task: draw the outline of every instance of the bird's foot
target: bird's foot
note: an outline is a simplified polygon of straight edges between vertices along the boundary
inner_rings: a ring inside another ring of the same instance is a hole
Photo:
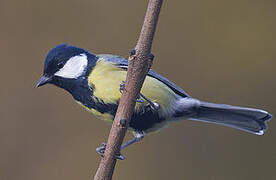
[[[136,55],[136,50],[134,49],[133,48],[130,52],[130,56],[132,56]],[[151,53],[150,52],[149,58],[152,62],[153,61],[155,56]]]
[[[155,56],[153,55],[155,54],[150,53],[149,58],[152,62],[153,61]]]
[[[125,81],[122,81],[120,84],[120,88],[119,89],[120,93],[122,93],[124,89],[125,85]]]
[[[138,96],[137,102],[143,102],[147,101],[152,109],[158,111],[160,109],[160,105],[156,102],[153,102],[150,100],[145,96],[141,93],[139,93],[139,98]]]
[[[141,93],[140,94],[139,92],[138,97],[135,101],[141,103],[142,103],[146,101],[148,102],[153,110],[158,110],[160,109],[160,105],[156,102],[153,102],[150,100],[145,96]],[[124,89],[125,83],[125,81],[122,81],[120,84],[119,92],[120,91],[122,93]]]
[[[106,143],[102,143],[102,145],[100,147],[96,148],[97,153],[103,157],[105,152],[106,147]],[[121,160],[125,160],[126,159],[123,155],[119,153],[118,155],[115,155],[115,158]]]
[[[97,153],[103,157],[106,147],[106,143],[102,143],[102,145],[101,146],[96,148]]]
[[[130,56],[134,56],[136,54],[136,50],[134,49],[133,48],[130,52]]]

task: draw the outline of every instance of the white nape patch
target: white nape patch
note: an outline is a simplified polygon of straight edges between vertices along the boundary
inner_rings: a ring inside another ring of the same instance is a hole
[[[87,56],[85,54],[82,54],[75,56],[69,59],[66,63],[60,70],[55,73],[56,76],[58,76],[66,78],[75,78],[75,79],[82,75],[84,73],[88,63]]]
[[[254,133],[257,135],[263,135],[264,134],[264,130],[259,130],[261,131]]]

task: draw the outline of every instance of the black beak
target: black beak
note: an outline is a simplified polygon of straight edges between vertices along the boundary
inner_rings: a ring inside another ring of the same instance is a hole
[[[51,77],[46,77],[48,76],[43,75],[38,82],[36,86],[37,87],[43,86],[44,85],[50,82],[51,81]]]

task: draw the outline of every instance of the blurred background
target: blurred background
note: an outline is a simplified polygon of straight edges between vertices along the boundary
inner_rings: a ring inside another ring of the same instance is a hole
[[[94,149],[107,140],[110,127],[107,123],[98,120],[81,108],[68,93],[50,85],[36,90],[35,85],[41,75],[45,56],[49,49],[61,43],[67,43],[84,48],[93,53],[112,53],[127,57],[131,49],[135,46],[141,27],[147,4],[147,1],[68,0],[51,1],[37,0],[16,1],[0,0],[0,13],[1,89],[0,98],[0,180],[57,180],[61,179],[74,180],[78,179],[87,180],[94,176],[101,158]],[[276,50],[275,32],[276,0],[236,0],[230,1],[222,0],[186,0],[184,1],[164,1],[152,51],[156,57],[152,68],[177,84],[192,96],[203,100],[264,109],[276,116]],[[135,144],[122,152],[128,159],[124,161],[119,161],[115,170],[114,179],[127,180],[146,179],[153,180],[166,179],[249,180],[272,180],[276,178],[275,166],[276,162],[276,119],[269,122],[269,128],[265,135],[259,136],[216,125],[189,121],[177,122],[159,132],[148,136],[140,143]],[[128,134],[126,138],[130,139],[132,135]]]

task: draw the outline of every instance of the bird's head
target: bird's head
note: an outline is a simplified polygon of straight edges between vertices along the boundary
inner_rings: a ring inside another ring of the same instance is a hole
[[[84,79],[88,76],[89,71],[95,63],[97,59],[97,57],[83,49],[68,45],[64,44],[57,46],[49,51],[45,59],[43,75],[36,85],[39,87],[49,83],[68,90],[74,86],[76,81]]]

